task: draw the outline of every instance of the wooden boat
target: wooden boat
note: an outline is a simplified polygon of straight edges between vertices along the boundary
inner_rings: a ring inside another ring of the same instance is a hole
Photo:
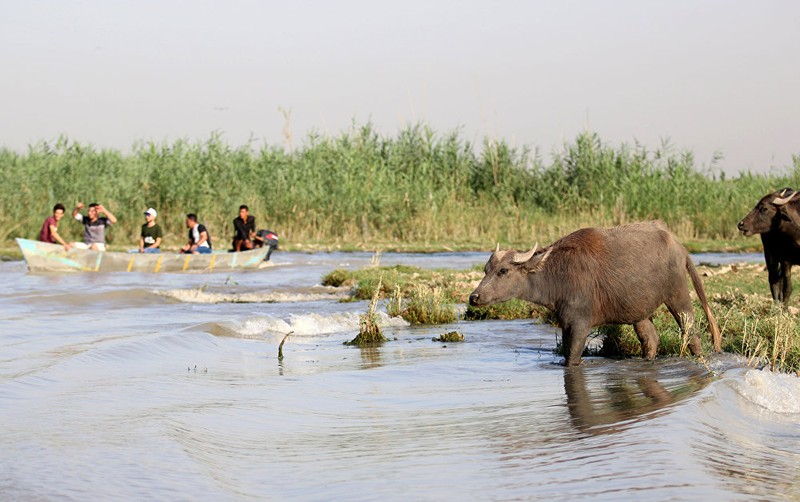
[[[137,272],[160,273],[211,272],[258,268],[263,265],[270,251],[270,245],[243,252],[216,252],[209,254],[181,254],[164,252],[156,254],[97,251],[71,248],[68,252],[60,245],[25,239],[16,238],[30,272]]]

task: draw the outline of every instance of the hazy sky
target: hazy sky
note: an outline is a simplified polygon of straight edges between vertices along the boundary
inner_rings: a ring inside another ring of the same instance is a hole
[[[465,138],[475,142],[487,135],[538,148],[546,155],[588,128],[613,144],[639,142],[654,150],[667,137],[676,148],[693,150],[698,167],[708,166],[716,151],[725,157],[717,166],[728,172],[783,170],[800,151],[800,1],[643,1],[303,1],[59,1],[3,0],[0,5],[0,146],[23,151],[28,144],[66,134],[71,140],[127,150],[136,140],[205,140],[216,130],[235,147],[254,137],[256,146],[284,144],[284,110],[288,112],[295,145],[302,143],[309,130],[337,135],[356,123],[372,122],[382,134],[393,136],[405,124],[424,121],[443,133],[460,127]]]

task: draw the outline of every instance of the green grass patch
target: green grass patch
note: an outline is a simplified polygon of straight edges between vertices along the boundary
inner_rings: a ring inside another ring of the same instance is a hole
[[[457,318],[452,301],[452,295],[448,295],[440,289],[423,284],[418,284],[411,292],[407,300],[400,302],[400,316],[411,324],[443,324],[455,322]]]
[[[465,299],[465,281],[474,281],[479,277],[477,272],[467,272],[451,270],[431,270],[415,267],[400,265],[388,267],[372,267],[356,270],[337,269],[325,275],[322,279],[322,285],[341,287],[351,287],[355,298],[360,300],[371,299],[378,291],[382,297],[399,296],[403,298],[422,297],[423,295],[416,291],[417,286],[424,285],[431,289],[435,288],[439,291],[437,295],[441,301],[464,303]]]

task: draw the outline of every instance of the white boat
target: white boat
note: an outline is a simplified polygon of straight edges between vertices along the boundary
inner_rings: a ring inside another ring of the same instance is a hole
[[[152,254],[86,250],[72,248],[67,252],[62,245],[18,238],[17,241],[30,272],[135,272],[162,273],[205,272],[227,271],[258,268],[263,265],[271,250],[269,245],[251,250],[240,252],[216,252],[208,254],[182,254],[165,252]]]

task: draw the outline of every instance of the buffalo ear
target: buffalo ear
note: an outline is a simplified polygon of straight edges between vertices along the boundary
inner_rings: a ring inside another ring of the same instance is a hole
[[[800,223],[795,221],[796,215],[794,219],[788,206],[786,205],[782,205],[776,207],[779,218],[784,221],[792,223]]]
[[[536,273],[542,270],[547,262],[550,255],[552,251],[552,247],[546,249],[546,251],[535,254],[528,260],[522,264],[522,268],[529,273]]]

